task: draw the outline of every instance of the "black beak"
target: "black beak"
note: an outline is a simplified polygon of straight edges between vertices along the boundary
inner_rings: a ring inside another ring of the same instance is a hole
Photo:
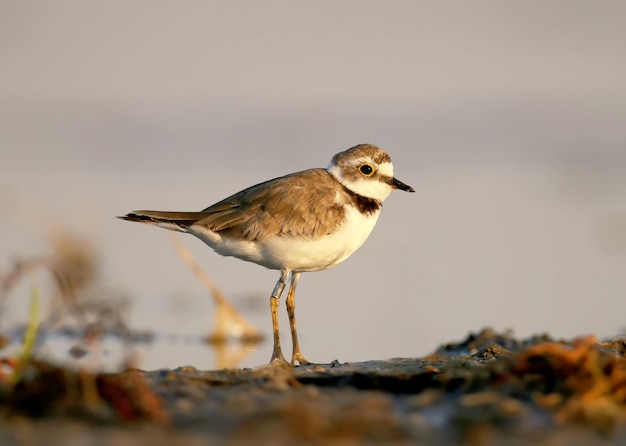
[[[392,178],[389,183],[394,189],[398,189],[409,192],[415,192],[415,190],[410,186],[402,182],[395,178]]]

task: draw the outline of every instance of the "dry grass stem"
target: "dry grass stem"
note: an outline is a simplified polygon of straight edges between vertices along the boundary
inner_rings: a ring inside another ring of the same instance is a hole
[[[169,233],[170,237],[179,256],[192,272],[210,293],[214,300],[216,305],[215,320],[215,327],[213,332],[208,338],[210,342],[218,344],[224,342],[230,338],[235,338],[243,341],[252,342],[262,339],[262,336],[256,327],[247,321],[233,306],[219,289],[215,283],[199,265],[196,261],[192,254],[182,243],[179,237],[173,233]]]

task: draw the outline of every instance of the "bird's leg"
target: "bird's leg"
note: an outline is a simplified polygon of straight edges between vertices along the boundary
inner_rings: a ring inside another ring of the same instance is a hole
[[[286,301],[287,312],[288,312],[290,326],[293,346],[291,364],[293,367],[297,361],[301,365],[312,364],[304,358],[300,350],[297,334],[295,315],[295,291],[301,272],[293,272],[290,287]]]
[[[279,300],[285,286],[285,283],[290,272],[289,270],[282,270],[280,278],[277,282],[270,298],[270,304],[272,321],[273,331],[273,351],[270,364],[279,363],[284,364],[288,364],[282,352],[280,341],[279,327],[278,310]]]

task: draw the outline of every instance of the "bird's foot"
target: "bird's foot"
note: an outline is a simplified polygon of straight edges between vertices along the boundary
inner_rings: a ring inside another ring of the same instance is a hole
[[[275,346],[270,361],[270,365],[282,365],[289,366],[290,364],[285,358],[280,347]]]
[[[297,362],[299,366],[309,365],[314,364],[307,360],[306,360],[300,352],[295,352],[292,356],[291,363],[289,364],[293,367],[296,366],[296,362]]]

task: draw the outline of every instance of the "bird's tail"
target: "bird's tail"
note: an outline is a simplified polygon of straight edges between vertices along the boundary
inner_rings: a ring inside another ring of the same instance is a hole
[[[118,216],[118,218],[129,221],[144,223],[153,225],[167,229],[185,233],[189,227],[206,216],[206,214],[199,212],[175,212],[163,211],[137,210],[122,216]]]

